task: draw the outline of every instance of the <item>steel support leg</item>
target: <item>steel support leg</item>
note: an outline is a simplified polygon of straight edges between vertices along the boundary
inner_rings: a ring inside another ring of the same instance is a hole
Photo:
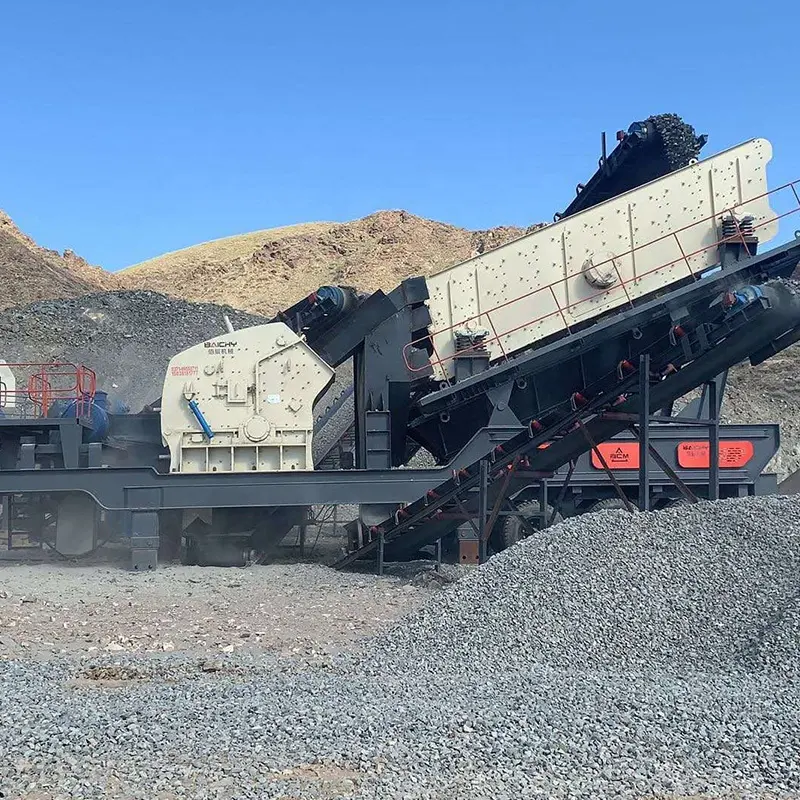
[[[479,551],[478,555],[479,563],[484,563],[487,559],[487,546],[490,533],[487,529],[489,513],[488,510],[488,499],[489,465],[487,459],[483,458],[480,462],[479,506],[479,531],[483,531],[483,535],[479,535],[478,540]]]
[[[8,549],[11,549],[12,545],[10,533],[11,533],[11,529],[9,520],[10,504],[8,495],[0,495],[0,536],[6,540]]]
[[[540,504],[540,521],[543,530],[547,526],[548,518],[547,510],[548,504],[548,484],[546,479],[540,479],[540,496],[539,500]]]
[[[716,381],[712,381],[708,383],[709,427],[709,499],[714,500],[719,500],[719,419],[717,398],[718,394]]]
[[[569,468],[561,487],[552,511],[546,523],[545,527],[552,525],[556,515],[560,513],[563,502],[570,484],[571,479],[575,469],[576,461],[574,460],[569,462]]]
[[[130,566],[133,571],[146,571],[156,569],[158,561],[159,539],[159,530],[158,513],[154,511],[130,511],[130,537],[131,557]]]
[[[466,522],[459,525],[457,530],[459,554],[458,552],[459,563],[466,565],[478,565],[480,562],[480,534],[477,530],[477,528],[471,519]]]
[[[682,480],[671,466],[666,461],[651,443],[649,446],[649,453],[657,465],[670,479],[686,500],[692,503],[698,502],[698,498],[694,495],[686,483]],[[639,439],[639,430],[637,426],[631,426],[629,430]]]
[[[497,495],[492,511],[487,521],[483,524],[481,539],[484,543],[488,543],[493,528],[505,503],[509,487],[513,476],[519,464],[519,456],[516,456],[506,471],[498,494]],[[487,482],[488,480],[488,462],[487,464]]]
[[[442,542],[441,538],[436,540],[435,552],[436,554],[436,572],[440,572],[442,565]]]
[[[640,405],[639,420],[639,507],[641,511],[648,511],[650,507],[650,472],[649,468],[650,460],[649,423],[650,407],[650,353],[640,354],[639,365],[639,401]]]
[[[383,529],[379,529],[379,535],[377,553],[377,574],[382,577],[384,573],[384,563],[385,541],[385,534]]]

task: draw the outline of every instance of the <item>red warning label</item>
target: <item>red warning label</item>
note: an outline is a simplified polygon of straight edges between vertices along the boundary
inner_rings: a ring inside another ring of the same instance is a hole
[[[592,451],[591,458],[592,466],[597,469],[604,469],[600,454],[610,469],[622,470],[639,468],[639,443],[629,443],[607,442],[598,445],[597,449]]]
[[[193,377],[199,375],[199,369],[197,365],[176,366],[171,366],[171,375],[174,377]]]
[[[720,441],[719,448],[719,467],[731,469],[744,467],[754,455],[754,447],[752,442],[747,440],[736,441],[732,440]],[[708,469],[710,464],[709,455],[709,441],[688,441],[679,443],[677,450],[677,459],[680,467],[690,469]]]

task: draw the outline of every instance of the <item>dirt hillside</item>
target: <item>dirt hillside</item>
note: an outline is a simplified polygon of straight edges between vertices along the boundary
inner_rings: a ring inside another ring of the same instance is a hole
[[[94,267],[71,251],[66,251],[62,254],[39,246],[16,226],[8,215],[0,210],[0,281],[4,287],[0,297],[0,309],[45,299],[79,296],[86,293],[113,288],[116,282],[115,276],[98,267]]]
[[[332,283],[355,285],[362,290],[393,289],[402,279],[411,275],[428,274],[524,234],[525,228],[502,227],[484,231],[471,231],[415,216],[404,211],[381,211],[361,219],[346,223],[313,223],[256,232],[214,241],[164,255],[123,270],[116,275],[121,288],[158,291],[194,301],[223,303],[255,313],[268,314],[289,306],[321,285]]]

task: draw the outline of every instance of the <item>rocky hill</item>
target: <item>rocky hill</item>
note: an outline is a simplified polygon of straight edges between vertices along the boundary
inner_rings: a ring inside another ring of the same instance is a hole
[[[71,251],[66,251],[62,254],[39,246],[16,226],[8,215],[0,210],[0,281],[4,289],[0,296],[0,308],[6,308],[44,299],[74,297],[90,292],[113,288],[116,283],[115,276],[98,267],[94,267]]]
[[[269,314],[289,306],[321,285],[332,283],[354,285],[363,290],[392,289],[403,279],[412,275],[427,275],[524,234],[525,228],[501,227],[483,231],[472,231],[415,216],[404,211],[381,211],[356,221],[344,223],[312,223],[256,232],[205,243],[161,256],[123,270],[116,275],[120,288],[158,291],[190,300],[228,304],[254,313]]]
[[[503,227],[482,231],[473,231],[418,217],[403,211],[381,211],[364,218],[344,223],[318,222],[268,229],[207,242],[160,256],[115,273],[93,266],[68,249],[62,254],[39,246],[0,210],[0,278],[7,289],[0,298],[0,309],[49,299],[70,298],[99,291],[147,290],[194,302],[222,304],[259,314],[271,314],[296,302],[302,296],[327,283],[352,284],[363,290],[392,289],[405,277],[421,274],[427,275],[524,234],[525,228]]]

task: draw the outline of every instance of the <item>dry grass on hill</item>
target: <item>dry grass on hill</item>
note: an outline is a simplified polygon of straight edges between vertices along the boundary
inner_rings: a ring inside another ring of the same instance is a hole
[[[404,211],[382,211],[350,223],[312,223],[256,232],[214,241],[160,256],[117,273],[117,278],[123,288],[148,289],[178,296],[188,300],[225,303],[253,312],[267,314],[289,306],[321,285],[332,283],[354,285],[363,290],[392,289],[404,278],[414,275],[426,275],[522,235],[524,228],[503,227],[485,231],[471,231],[415,216]]]

